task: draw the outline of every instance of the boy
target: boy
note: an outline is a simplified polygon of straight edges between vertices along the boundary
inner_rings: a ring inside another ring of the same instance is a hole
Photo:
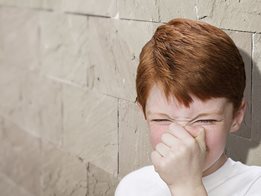
[[[244,117],[246,105],[243,95],[245,87],[245,75],[244,64],[237,48],[229,36],[220,29],[203,22],[185,19],[174,19],[163,25],[159,26],[151,40],[144,46],[140,55],[140,61],[137,71],[136,85],[137,95],[137,102],[143,112],[149,126],[151,142],[154,150],[151,155],[153,166],[147,166],[125,176],[118,186],[115,195],[122,196],[198,196],[212,195],[222,196],[245,195],[250,196],[261,195],[261,167],[247,166],[239,162],[233,161],[224,154],[227,135],[239,129]]]

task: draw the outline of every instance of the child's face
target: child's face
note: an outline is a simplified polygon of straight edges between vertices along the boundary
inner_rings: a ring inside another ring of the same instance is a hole
[[[206,142],[207,149],[206,162],[205,160],[204,170],[206,170],[219,160],[225,149],[226,141],[227,136],[230,131],[236,131],[239,126],[235,126],[237,119],[233,117],[233,104],[229,102],[226,98],[216,98],[210,99],[204,102],[194,97],[192,102],[188,108],[182,105],[174,98],[167,102],[166,98],[160,88],[155,85],[151,90],[149,96],[147,100],[146,111],[147,121],[149,126],[150,132],[150,137],[153,148],[159,143],[161,139],[161,135],[167,130],[169,125],[174,122],[182,126],[188,126],[195,127],[200,126],[204,127],[206,134],[205,142]],[[197,131],[191,131],[189,132],[194,138],[198,135]]]

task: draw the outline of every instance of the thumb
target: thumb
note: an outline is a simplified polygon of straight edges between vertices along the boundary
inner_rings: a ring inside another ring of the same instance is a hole
[[[206,152],[206,148],[205,137],[205,129],[202,127],[200,127],[199,133],[195,138],[196,142],[197,141],[202,152]]]

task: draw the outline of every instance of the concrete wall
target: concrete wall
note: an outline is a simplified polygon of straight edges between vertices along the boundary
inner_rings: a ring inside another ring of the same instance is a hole
[[[2,196],[107,196],[112,195],[119,180],[130,171],[149,163],[150,146],[148,140],[148,131],[142,115],[135,106],[135,77],[138,58],[141,48],[150,37],[157,26],[175,17],[184,17],[206,21],[223,29],[230,34],[240,49],[246,63],[247,77],[247,86],[246,95],[249,105],[244,125],[238,134],[229,137],[228,153],[235,159],[252,164],[261,165],[261,117],[261,0],[187,0],[183,1],[171,0],[8,0],[0,0],[0,191]]]

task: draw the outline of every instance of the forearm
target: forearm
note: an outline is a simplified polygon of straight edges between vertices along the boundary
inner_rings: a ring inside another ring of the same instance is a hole
[[[171,195],[174,196],[185,196],[183,195],[190,196],[206,196],[208,195],[205,188],[203,184],[202,185],[195,187],[188,186],[184,187],[172,187],[174,188],[169,187],[171,192]]]

